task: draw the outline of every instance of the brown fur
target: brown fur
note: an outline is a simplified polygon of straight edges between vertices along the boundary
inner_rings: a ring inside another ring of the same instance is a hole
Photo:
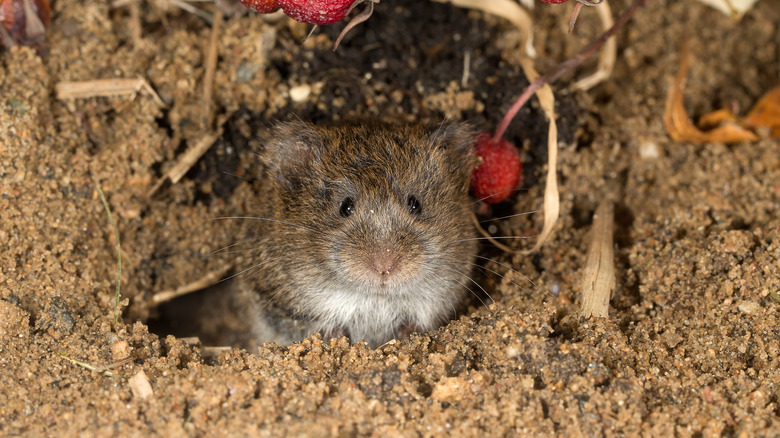
[[[258,200],[258,211],[245,213],[263,218],[252,223],[250,237],[259,239],[248,265],[260,264],[246,273],[244,287],[257,297],[255,333],[259,341],[294,342],[320,330],[326,336],[348,335],[352,341],[366,339],[373,347],[414,330],[431,330],[455,315],[455,309],[463,303],[476,250],[474,238],[468,189],[474,162],[471,130],[455,123],[431,130],[418,126],[359,121],[320,127],[302,123],[279,124],[261,143],[260,155],[265,169],[264,183],[270,185],[271,198]],[[348,197],[353,201],[354,212],[345,218],[343,205]],[[412,197],[418,201],[419,211],[411,208]]]

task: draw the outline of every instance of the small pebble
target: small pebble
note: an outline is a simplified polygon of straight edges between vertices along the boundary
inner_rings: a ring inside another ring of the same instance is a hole
[[[302,102],[306,100],[311,93],[311,87],[306,84],[297,86],[291,88],[289,92],[291,99],[295,102]]]

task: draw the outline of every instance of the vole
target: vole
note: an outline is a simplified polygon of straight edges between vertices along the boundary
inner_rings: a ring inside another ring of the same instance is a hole
[[[472,202],[469,197],[470,177],[476,161],[472,150],[474,134],[465,124],[451,123],[429,129],[416,124],[398,124],[376,121],[352,121],[320,126],[300,122],[280,123],[258,141],[258,154],[265,173],[261,182],[268,185],[269,198],[258,200],[248,231],[253,248],[245,262],[242,286],[253,297],[252,324],[256,341],[287,345],[320,331],[324,339],[347,335],[352,343],[364,340],[374,348],[394,338],[404,338],[411,332],[432,330],[454,317],[474,284],[470,277],[477,250],[476,232],[472,224]]]

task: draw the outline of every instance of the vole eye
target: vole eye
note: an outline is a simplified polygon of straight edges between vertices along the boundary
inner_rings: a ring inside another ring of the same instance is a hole
[[[409,213],[413,214],[418,215],[421,213],[422,209],[421,203],[419,201],[415,196],[409,196],[407,199],[407,206]]]
[[[340,209],[340,215],[345,218],[351,215],[355,212],[354,202],[351,197],[346,197],[342,202]]]

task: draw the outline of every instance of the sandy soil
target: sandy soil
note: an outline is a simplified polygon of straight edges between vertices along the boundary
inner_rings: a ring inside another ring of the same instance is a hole
[[[612,79],[587,93],[567,92],[567,85],[594,66],[588,64],[556,85],[562,148],[560,159],[562,215],[551,241],[535,257],[510,256],[486,245],[481,254],[492,259],[477,278],[491,296],[442,329],[374,349],[340,340],[325,344],[317,336],[286,348],[270,345],[228,349],[216,356],[210,347],[225,342],[246,346],[243,321],[211,305],[219,293],[196,293],[158,307],[150,303],[152,295],[231,268],[231,259],[213,251],[235,242],[239,225],[210,218],[238,214],[262,199],[249,139],[271,121],[294,117],[320,121],[360,114],[436,122],[448,116],[491,129],[526,82],[517,65],[519,33],[500,19],[431,2],[385,0],[368,23],[355,29],[335,54],[329,49],[341,25],[327,27],[301,45],[308,27],[283,20],[269,23],[255,16],[231,17],[222,24],[211,118],[202,112],[204,65],[211,28],[202,18],[152,2],[142,7],[142,40],[133,41],[127,8],[111,9],[106,2],[56,1],[47,39],[50,51],[43,58],[27,47],[0,53],[0,435],[275,435],[479,436],[514,435],[774,436],[780,434],[780,303],[774,298],[780,290],[780,141],[764,140],[753,144],[693,146],[670,141],[661,122],[665,92],[679,64],[679,43],[689,37],[693,62],[686,88],[686,105],[694,116],[736,101],[745,110],[780,79],[780,9],[776,0],[763,0],[738,23],[697,2],[650,1],[618,36],[619,61]],[[579,285],[593,212],[604,198],[616,199],[617,288],[608,320],[584,321],[577,317]],[[541,72],[585,45],[598,33],[595,14],[585,9],[573,37],[566,36],[568,8],[541,6],[534,13]],[[494,215],[540,208],[546,124],[533,103],[510,130],[509,137],[523,148],[527,189]],[[146,77],[166,105],[162,106],[143,91],[136,96],[57,100],[54,86],[61,81]],[[177,156],[224,121],[225,133],[179,182],[149,193]],[[120,232],[123,258],[121,316],[115,324],[116,242],[96,186],[106,193]],[[533,234],[542,227],[539,214],[499,222],[503,235]],[[208,315],[180,311],[193,305],[213,309]],[[470,76],[462,82],[466,55]],[[613,1],[618,12],[627,2]]]

